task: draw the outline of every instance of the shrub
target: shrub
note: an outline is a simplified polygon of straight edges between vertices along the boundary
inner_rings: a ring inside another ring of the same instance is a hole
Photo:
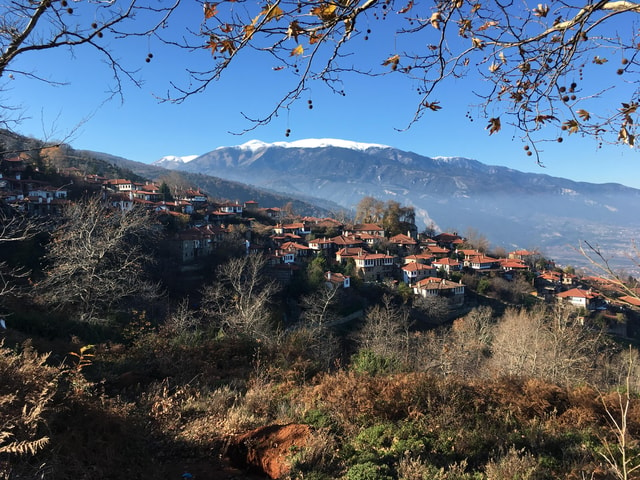
[[[363,463],[357,464],[349,468],[345,476],[345,480],[393,480],[391,469],[386,465],[381,465],[371,462],[367,462]]]
[[[527,480],[535,478],[537,463],[536,459],[529,453],[511,447],[503,457],[495,460],[493,459],[488,462],[485,469],[487,480]]]
[[[485,278],[481,278],[478,282],[477,287],[476,289],[478,294],[483,295],[488,291],[491,285],[490,281],[489,280]]]
[[[443,468],[439,468],[426,462],[420,457],[414,457],[406,454],[400,461],[398,467],[398,480],[471,480],[483,477],[466,472],[467,465],[465,461],[458,463],[454,463],[447,469]]]
[[[376,354],[370,350],[365,349],[352,356],[351,363],[351,367],[355,372],[372,375],[377,375],[397,372],[400,366],[398,359],[381,356]]]
[[[318,480],[328,479],[336,477],[335,473],[338,468],[338,459],[336,453],[338,449],[337,439],[327,431],[322,430],[313,432],[302,449],[294,453],[290,460],[291,466],[291,471],[294,477],[299,473],[299,478],[309,479],[314,477]]]

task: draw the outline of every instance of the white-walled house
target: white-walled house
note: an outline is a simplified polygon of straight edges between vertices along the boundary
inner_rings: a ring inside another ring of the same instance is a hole
[[[416,262],[410,262],[401,268],[403,276],[404,283],[409,284],[413,284],[425,278],[431,277],[436,275],[437,271],[434,266]]]

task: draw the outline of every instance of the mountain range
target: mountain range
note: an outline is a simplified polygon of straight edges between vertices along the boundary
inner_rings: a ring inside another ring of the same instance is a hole
[[[601,246],[607,254],[620,260],[620,268],[634,269],[623,258],[640,232],[640,190],[613,183],[597,184],[582,182],[541,174],[526,173],[505,167],[486,165],[475,160],[458,157],[428,157],[382,145],[361,143],[332,139],[309,139],[292,142],[265,143],[254,139],[240,146],[220,147],[202,155],[183,157],[164,157],[153,164],[168,169],[201,174],[249,184],[255,187],[317,201],[319,205],[329,202],[351,210],[365,196],[372,196],[382,200],[392,199],[415,208],[419,227],[432,224],[439,230],[457,231],[463,235],[469,227],[486,236],[493,245],[508,248],[537,248],[547,255],[567,263],[584,263],[584,258],[575,251],[582,239]]]

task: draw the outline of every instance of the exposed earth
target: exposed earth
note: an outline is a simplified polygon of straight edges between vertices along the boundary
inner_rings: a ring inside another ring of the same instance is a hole
[[[209,460],[197,459],[186,459],[167,463],[165,470],[167,479],[221,480],[244,479],[259,480],[279,478],[288,472],[290,468],[288,460],[296,450],[306,445],[312,430],[308,425],[298,424],[272,425],[261,427],[246,433],[234,437],[229,440],[226,457],[222,459],[213,458]]]

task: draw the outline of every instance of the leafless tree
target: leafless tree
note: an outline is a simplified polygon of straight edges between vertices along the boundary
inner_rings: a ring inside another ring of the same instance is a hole
[[[384,207],[384,203],[371,196],[364,196],[358,203],[356,207],[355,221],[363,223],[374,223],[382,221]]]
[[[409,359],[411,334],[410,330],[411,324],[408,311],[405,307],[394,305],[390,297],[385,296],[381,303],[370,308],[366,313],[365,321],[363,326],[357,335],[357,342],[360,349],[369,351],[378,356],[390,359],[394,359],[407,364]]]
[[[416,296],[413,300],[413,307],[426,315],[428,322],[437,325],[442,324],[447,318],[450,312],[449,301],[447,298],[436,295],[429,295],[427,296]]]
[[[464,235],[465,240],[465,244],[468,248],[475,249],[483,253],[487,253],[490,247],[489,241],[485,235],[481,233],[473,227],[468,227]]]
[[[457,319],[450,327],[443,327],[438,330],[433,330],[422,337],[417,349],[417,368],[437,374],[445,377],[455,375],[466,377],[479,377],[485,375],[494,333],[495,321],[493,317],[494,313],[489,307],[478,307],[469,312],[465,317]]]
[[[270,121],[282,109],[288,108],[314,81],[323,82],[338,94],[345,95],[344,79],[354,72],[371,76],[403,74],[410,79],[416,92],[416,109],[409,124],[445,106],[445,100],[438,97],[440,84],[473,75],[483,80],[472,85],[479,102],[472,110],[486,120],[489,134],[497,133],[507,121],[521,131],[527,154],[539,159],[538,141],[563,138],[557,134],[580,134],[634,146],[637,126],[638,87],[630,82],[638,68],[637,31],[631,25],[640,11],[640,3],[624,0],[587,1],[570,4],[556,0],[549,2],[502,3],[497,1],[473,2],[438,0],[434,2],[359,0],[328,2],[321,0],[276,0],[251,5],[228,0],[217,2],[205,2],[200,44],[212,50],[214,62],[210,69],[192,72],[194,83],[187,88],[178,88],[171,100],[180,101],[205,89],[224,74],[229,65],[246,50],[254,50],[272,58],[271,68],[291,77],[292,85],[270,113],[254,119],[256,126]],[[375,36],[389,38],[390,50],[371,55],[362,55],[366,40]]]
[[[45,223],[36,221],[13,209],[0,203],[0,245],[4,249],[9,249],[11,245],[30,240],[38,233],[44,229]],[[19,267],[10,265],[5,261],[0,261],[0,298],[7,295],[15,293],[17,288],[16,279],[23,278],[29,273]]]
[[[338,318],[336,308],[342,295],[342,289],[332,286],[328,286],[323,282],[315,291],[310,294],[306,295],[301,298],[301,305],[303,309],[302,320],[305,324],[317,326],[325,326]]]
[[[613,259],[608,256],[600,247],[587,241],[582,241],[577,249],[589,263],[594,274],[607,278],[622,293],[636,299],[640,300],[640,286],[637,279],[626,277],[618,272],[612,264]],[[636,269],[640,269],[640,249],[634,240],[630,246],[629,251],[625,259]]]
[[[266,257],[260,254],[252,253],[245,256],[232,258],[218,268],[217,273],[217,281],[203,289],[203,314],[223,329],[232,333],[246,335],[264,342],[271,343],[277,340],[277,331],[272,321],[271,303],[274,295],[279,289],[276,282],[264,274],[267,262]]]
[[[321,363],[325,369],[331,366],[339,353],[340,344],[338,339],[331,329],[332,323],[339,318],[337,308],[343,294],[342,289],[322,282],[313,292],[302,297],[300,302],[303,309],[300,324],[294,328],[295,335],[306,337],[306,350],[315,361]]]
[[[620,480],[627,480],[638,478],[637,472],[640,468],[640,457],[637,452],[638,440],[632,436],[630,429],[631,412],[634,408],[632,404],[637,401],[637,372],[638,352],[630,347],[625,353],[626,366],[624,364],[618,383],[613,404],[609,403],[605,395],[601,393],[600,397],[613,438],[613,440],[606,438],[601,438],[603,449],[599,452],[609,468],[614,477]]]
[[[71,310],[78,314],[80,320],[88,321],[99,320],[97,316],[126,299],[151,298],[157,294],[157,286],[144,279],[144,267],[152,260],[151,241],[156,232],[153,219],[146,211],[136,208],[129,211],[122,211],[106,207],[98,196],[84,201],[69,205],[64,211],[62,223],[54,229],[48,248],[46,276],[35,288],[43,302],[64,310]]]
[[[491,348],[491,369],[500,374],[533,377],[540,378],[550,382],[567,385],[593,380],[593,372],[599,346],[602,340],[601,334],[588,328],[581,324],[570,308],[559,305],[549,311],[541,307],[529,311],[522,309],[509,309],[497,323]]]

